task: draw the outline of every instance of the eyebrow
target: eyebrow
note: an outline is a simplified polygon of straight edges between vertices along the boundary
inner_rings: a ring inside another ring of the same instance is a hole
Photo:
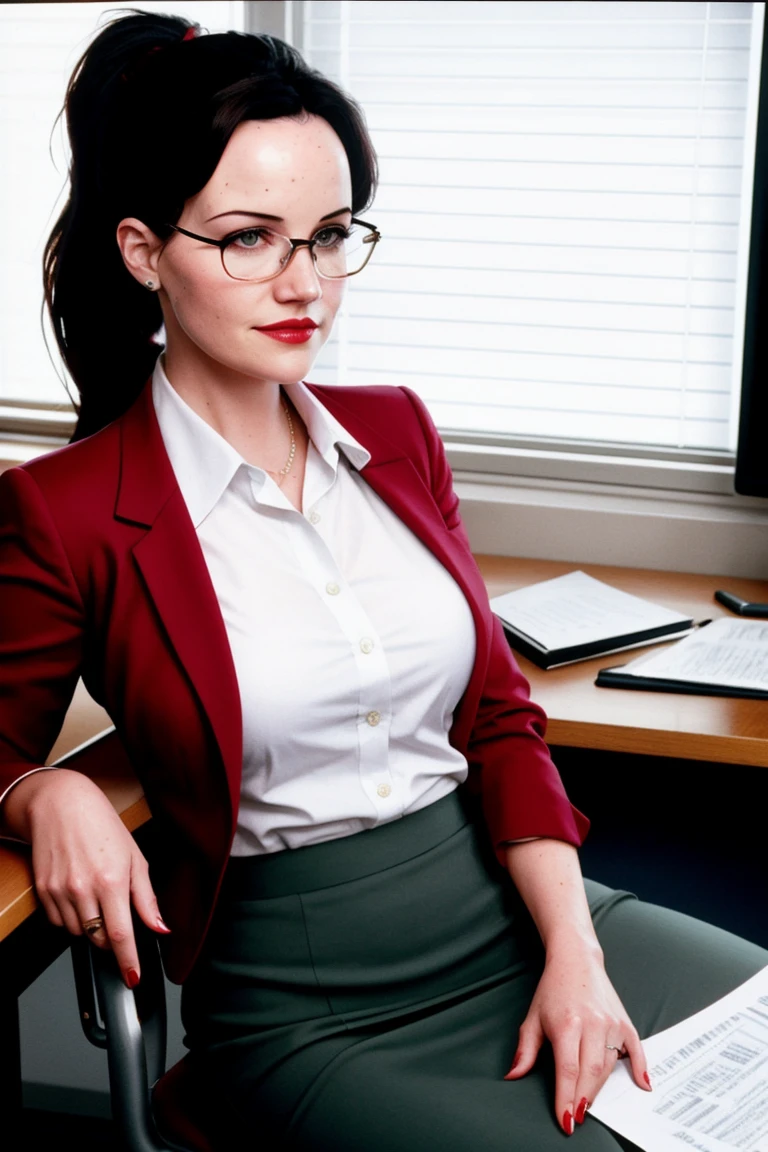
[[[234,215],[246,216],[280,222],[284,222],[284,218],[278,216],[265,213],[242,210],[230,210],[207,219],[205,222],[208,223],[221,218]],[[342,208],[321,217],[319,221],[324,221],[345,213],[351,214],[351,208],[347,207]]]

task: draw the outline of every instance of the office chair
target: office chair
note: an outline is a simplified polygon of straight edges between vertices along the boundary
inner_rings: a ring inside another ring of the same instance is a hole
[[[134,992],[124,985],[112,952],[96,948],[85,937],[73,939],[71,946],[80,1018],[87,1040],[107,1051],[110,1090],[113,1117],[128,1152],[216,1152],[210,1132],[215,1131],[215,1121],[193,1087],[183,1059],[166,1072],[166,1011],[164,978],[156,939],[139,923],[136,934],[143,979]]]

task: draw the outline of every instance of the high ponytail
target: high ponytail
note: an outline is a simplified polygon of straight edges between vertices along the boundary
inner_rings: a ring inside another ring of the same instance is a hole
[[[92,42],[74,69],[64,104],[71,154],[69,198],[47,241],[44,257],[45,298],[58,346],[80,396],[75,440],[91,434],[124,413],[143,388],[162,346],[154,340],[163,323],[159,298],[137,282],[124,266],[115,236],[118,223],[127,216],[140,219],[161,239],[167,239],[187,200],[201,190],[210,179],[235,128],[244,120],[313,114],[326,119],[342,141],[350,164],[355,213],[370,203],[376,183],[376,160],[360,109],[338,87],[307,66],[296,51],[273,37],[229,33],[197,37],[198,28],[184,19],[134,11],[109,23]]]

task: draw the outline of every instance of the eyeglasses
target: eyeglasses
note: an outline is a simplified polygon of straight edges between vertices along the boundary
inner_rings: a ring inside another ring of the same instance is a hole
[[[348,228],[339,224],[327,225],[317,231],[311,239],[293,239],[262,226],[244,229],[219,240],[202,236],[175,225],[165,225],[174,231],[193,239],[219,248],[224,270],[232,279],[253,282],[264,282],[279,276],[288,265],[298,249],[304,247],[309,249],[318,275],[326,279],[341,279],[357,274],[366,266],[381,235],[374,226],[353,217]]]

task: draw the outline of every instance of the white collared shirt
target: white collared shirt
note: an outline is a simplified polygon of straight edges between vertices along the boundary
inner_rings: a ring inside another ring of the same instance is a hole
[[[243,773],[237,831],[232,851],[236,855],[266,853],[345,836],[419,810],[451,792],[467,775],[466,759],[447,742],[453,712],[469,680],[475,656],[475,634],[470,608],[451,575],[358,474],[371,456],[301,383],[286,388],[310,435],[300,513],[265,471],[246,463],[236,450],[193,411],[172,388],[159,361],[152,381],[153,399],[163,440],[201,545],[224,620],[240,691],[243,721]]]

